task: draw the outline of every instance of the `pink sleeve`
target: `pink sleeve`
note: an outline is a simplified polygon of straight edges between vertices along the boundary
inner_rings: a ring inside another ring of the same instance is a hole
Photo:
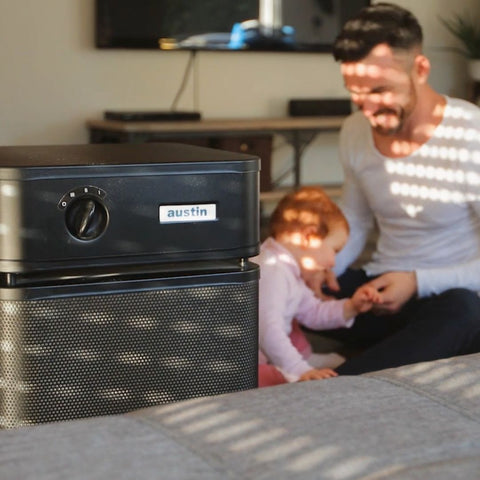
[[[287,313],[292,307],[291,301],[297,302],[295,287],[291,277],[282,268],[266,267],[261,270],[259,304],[259,346],[270,362],[279,368],[286,378],[290,381],[296,381],[299,376],[312,368],[304,359],[292,343],[289,336],[293,319]]]
[[[343,311],[346,299],[336,300],[324,300],[318,299],[310,289],[303,283],[302,294],[302,299],[299,305],[297,316],[299,323],[313,330],[326,330],[352,326],[354,322],[354,317],[345,320]]]

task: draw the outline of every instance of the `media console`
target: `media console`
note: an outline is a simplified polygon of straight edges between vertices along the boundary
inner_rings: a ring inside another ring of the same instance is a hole
[[[304,149],[319,133],[339,130],[346,116],[318,116],[314,117],[297,117],[225,119],[208,119],[197,121],[132,122],[104,120],[87,120],[91,143],[135,143],[168,141],[194,144],[238,152],[254,154],[260,157],[262,162],[260,191],[267,191],[271,189],[270,167],[271,163],[272,141],[273,134],[280,134],[291,144],[294,150],[293,170],[294,174],[294,186],[300,186],[301,164],[301,159]]]

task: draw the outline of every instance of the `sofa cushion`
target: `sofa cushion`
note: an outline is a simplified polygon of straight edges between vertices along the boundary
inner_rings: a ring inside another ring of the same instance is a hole
[[[427,362],[366,374],[369,377],[379,378],[415,392],[419,395],[428,397],[437,402],[456,410],[476,421],[480,421],[480,354],[472,354],[448,359],[444,359],[433,362]]]
[[[344,376],[326,380],[285,385],[190,400],[136,411],[127,414],[19,428],[0,432],[0,478],[31,480],[90,479],[115,480],[145,478],[182,479],[276,479],[370,479],[478,479],[480,470],[480,386],[480,354],[408,366],[354,377]]]

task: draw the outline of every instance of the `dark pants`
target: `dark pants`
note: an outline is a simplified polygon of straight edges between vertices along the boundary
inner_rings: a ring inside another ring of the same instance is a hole
[[[351,375],[425,361],[478,352],[480,351],[480,298],[476,292],[460,288],[455,288],[430,297],[410,300],[398,313],[385,315],[376,315],[370,312],[359,315],[351,328],[326,331],[321,333],[348,343],[360,352],[350,358],[336,370],[340,375]],[[338,279],[342,290],[339,297],[350,297],[356,288],[370,279],[363,270],[348,270]]]

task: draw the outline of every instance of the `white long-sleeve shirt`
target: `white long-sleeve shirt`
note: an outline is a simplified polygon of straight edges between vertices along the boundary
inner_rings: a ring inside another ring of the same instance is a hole
[[[426,296],[455,287],[464,287],[480,292],[480,109],[471,103],[447,97],[447,104],[443,120],[435,129],[431,138],[411,155],[400,158],[389,158],[379,153],[374,144],[371,128],[367,120],[361,112],[354,113],[345,122],[340,135],[340,158],[345,175],[341,206],[350,224],[351,235],[347,245],[337,257],[336,273],[340,273],[358,256],[364,245],[370,228],[375,220],[379,228],[379,240],[372,259],[364,268],[370,276],[390,271],[416,271],[419,297]]]
[[[297,262],[287,249],[270,237],[261,244],[260,254],[251,260],[260,265],[259,298],[259,348],[266,356],[269,362],[280,368],[289,380],[294,381],[301,375],[312,368],[292,344],[289,338],[292,328],[292,324],[294,317],[301,324],[313,330],[322,330],[352,326],[354,318],[345,319],[343,313],[343,305],[346,300],[333,300],[323,301],[315,297],[313,293],[306,285],[301,277],[300,269]]]

